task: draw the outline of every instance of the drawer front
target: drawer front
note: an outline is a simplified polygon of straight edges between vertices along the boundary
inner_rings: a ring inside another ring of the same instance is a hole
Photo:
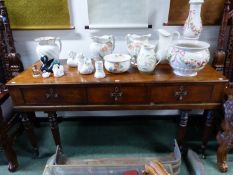
[[[143,86],[139,86],[113,85],[108,85],[110,86],[89,87],[87,90],[88,100],[88,104],[93,104],[91,105],[97,104],[95,105],[103,104],[107,105],[114,104],[142,104],[146,103],[146,88]]]
[[[213,86],[211,85],[201,85],[203,86],[195,85],[171,85],[163,84],[165,85],[152,86],[150,91],[151,101],[151,102],[158,103],[195,103],[199,102],[201,103],[210,102],[213,90]]]
[[[85,90],[84,88],[70,87],[51,87],[45,88],[47,87],[42,87],[40,88],[23,88],[22,91],[23,96],[25,103],[25,104],[32,105],[39,105],[37,106],[46,105],[67,105],[84,104],[85,102]]]

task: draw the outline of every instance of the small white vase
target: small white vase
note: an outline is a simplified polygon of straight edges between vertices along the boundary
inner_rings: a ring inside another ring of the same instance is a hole
[[[104,70],[103,65],[103,61],[96,61],[95,64],[95,71],[96,69],[94,76],[96,78],[104,78],[106,76]]]
[[[184,32],[183,34],[184,38],[189,39],[199,39],[202,29],[201,11],[202,3],[203,5],[204,0],[191,0],[189,1],[190,5],[189,15],[188,18],[186,20],[184,27]]]

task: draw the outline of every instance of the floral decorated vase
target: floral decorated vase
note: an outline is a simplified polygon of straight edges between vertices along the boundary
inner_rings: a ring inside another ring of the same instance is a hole
[[[190,8],[188,17],[185,22],[184,28],[184,32],[183,35],[185,39],[199,39],[202,29],[201,11],[202,3],[203,5],[204,0],[191,0],[189,1],[190,5]]]

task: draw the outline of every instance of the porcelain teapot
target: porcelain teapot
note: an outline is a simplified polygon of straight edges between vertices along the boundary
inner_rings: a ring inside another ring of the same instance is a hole
[[[91,45],[90,46],[91,51],[93,56],[99,58],[99,57],[103,58],[103,57],[112,53],[115,47],[115,40],[113,36],[111,35],[104,35],[102,36],[93,36],[91,37],[92,41]]]
[[[159,36],[158,45],[158,49],[156,55],[157,58],[162,61],[167,60],[168,55],[168,51],[170,47],[175,40],[175,36],[176,36],[178,40],[180,37],[180,33],[176,31],[172,33],[170,33],[163,29],[158,29]]]
[[[147,73],[152,73],[157,65],[158,65],[161,60],[156,57],[156,45],[148,44],[144,44],[141,49],[138,56],[137,61],[137,67],[140,72]]]
[[[39,58],[44,57],[42,56],[47,56],[49,60],[54,59],[59,59],[59,57],[62,47],[62,43],[60,39],[61,38],[55,37],[41,37],[34,40],[38,43],[38,44],[36,48],[36,52],[37,52]]]
[[[132,64],[135,65],[137,61],[136,60],[140,51],[141,47],[145,44],[148,44],[149,43],[149,39],[151,36],[151,34],[143,35],[131,34],[127,34],[126,37],[127,44],[127,48],[129,53],[132,57]]]

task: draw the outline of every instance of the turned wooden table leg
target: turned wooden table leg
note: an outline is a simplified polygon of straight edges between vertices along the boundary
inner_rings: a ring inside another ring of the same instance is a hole
[[[222,124],[222,128],[223,130],[218,133],[216,138],[217,138],[219,145],[217,152],[217,163],[218,167],[221,172],[227,172],[228,168],[227,161],[227,156],[228,150],[232,149],[233,147],[233,99],[228,99],[224,104],[224,120]]]
[[[202,158],[205,159],[206,157],[206,149],[209,139],[209,137],[212,131],[213,115],[213,111],[211,110],[205,110],[204,113],[204,115],[206,118],[205,126],[203,135],[202,140],[201,150]]]
[[[37,138],[34,132],[33,126],[29,119],[29,114],[31,113],[21,113],[21,120],[24,126],[26,133],[33,148],[34,153],[33,157],[34,155],[35,158],[39,156],[39,151],[38,147]]]
[[[6,127],[5,129],[6,123],[3,121],[2,112],[0,108],[0,144],[4,151],[5,156],[8,161],[8,170],[12,172],[14,172],[18,167],[18,163],[16,154],[12,147],[12,144],[9,139],[6,132]]]
[[[54,140],[54,141],[56,145],[56,146],[60,146],[62,149],[61,142],[59,128],[57,120],[57,116],[56,112],[47,112],[48,114],[48,116],[50,124],[51,130]]]
[[[179,126],[178,134],[177,138],[178,144],[182,153],[186,152],[185,151],[184,146],[184,141],[186,133],[186,132],[188,121],[189,114],[188,111],[181,111]]]

